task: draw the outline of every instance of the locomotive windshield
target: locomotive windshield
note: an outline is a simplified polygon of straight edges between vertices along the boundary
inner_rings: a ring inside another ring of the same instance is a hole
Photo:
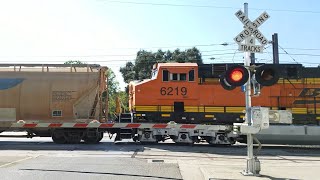
[[[158,72],[158,70],[157,69],[153,69],[151,75],[151,79],[156,79]]]

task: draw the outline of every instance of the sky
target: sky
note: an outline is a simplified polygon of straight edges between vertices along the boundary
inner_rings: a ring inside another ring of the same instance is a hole
[[[244,1],[236,0],[0,0],[0,63],[63,63],[69,60],[78,60],[92,64],[98,64],[109,67],[114,71],[121,88],[124,89],[125,85],[119,70],[126,62],[133,61],[137,51],[142,49],[151,51],[164,50],[184,49],[196,47],[200,50],[205,63],[243,62],[243,52],[238,51],[238,46],[233,39],[243,30],[243,26],[235,15],[238,10],[243,8],[243,4],[247,1],[249,8],[249,17],[252,21],[265,11],[271,16],[259,29],[267,39],[271,42],[273,33],[278,33],[279,43],[280,63],[301,63],[307,66],[318,66],[320,62],[320,25],[319,21],[320,15],[320,1],[314,0],[303,1],[299,0],[282,1],[276,0],[250,0]],[[262,54],[256,54],[257,62],[272,63],[272,47],[269,43]]]

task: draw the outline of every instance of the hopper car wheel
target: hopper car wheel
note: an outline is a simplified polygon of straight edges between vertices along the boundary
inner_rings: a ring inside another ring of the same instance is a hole
[[[67,143],[72,144],[77,144],[81,142],[82,137],[82,133],[80,132],[66,132],[66,137]]]
[[[100,142],[103,138],[103,132],[98,132],[97,131],[96,136],[90,136],[92,137],[85,136],[83,139],[85,143],[90,144],[95,144]]]
[[[52,134],[52,138],[53,142],[59,144],[63,144],[67,142],[67,141],[64,135],[64,132],[58,131],[54,131]]]

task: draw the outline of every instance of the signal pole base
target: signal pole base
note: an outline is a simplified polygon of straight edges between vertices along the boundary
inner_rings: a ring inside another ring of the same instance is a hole
[[[260,176],[260,174],[259,174],[261,169],[260,164],[260,162],[257,157],[254,157],[250,159],[247,159],[247,169],[242,172],[241,173],[245,176]]]

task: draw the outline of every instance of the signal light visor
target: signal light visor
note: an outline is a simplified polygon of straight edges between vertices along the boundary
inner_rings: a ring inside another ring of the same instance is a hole
[[[255,75],[257,82],[263,86],[271,86],[277,83],[279,79],[279,73],[280,69],[276,68],[278,67],[272,64],[266,64],[262,66],[257,68],[256,71]]]

